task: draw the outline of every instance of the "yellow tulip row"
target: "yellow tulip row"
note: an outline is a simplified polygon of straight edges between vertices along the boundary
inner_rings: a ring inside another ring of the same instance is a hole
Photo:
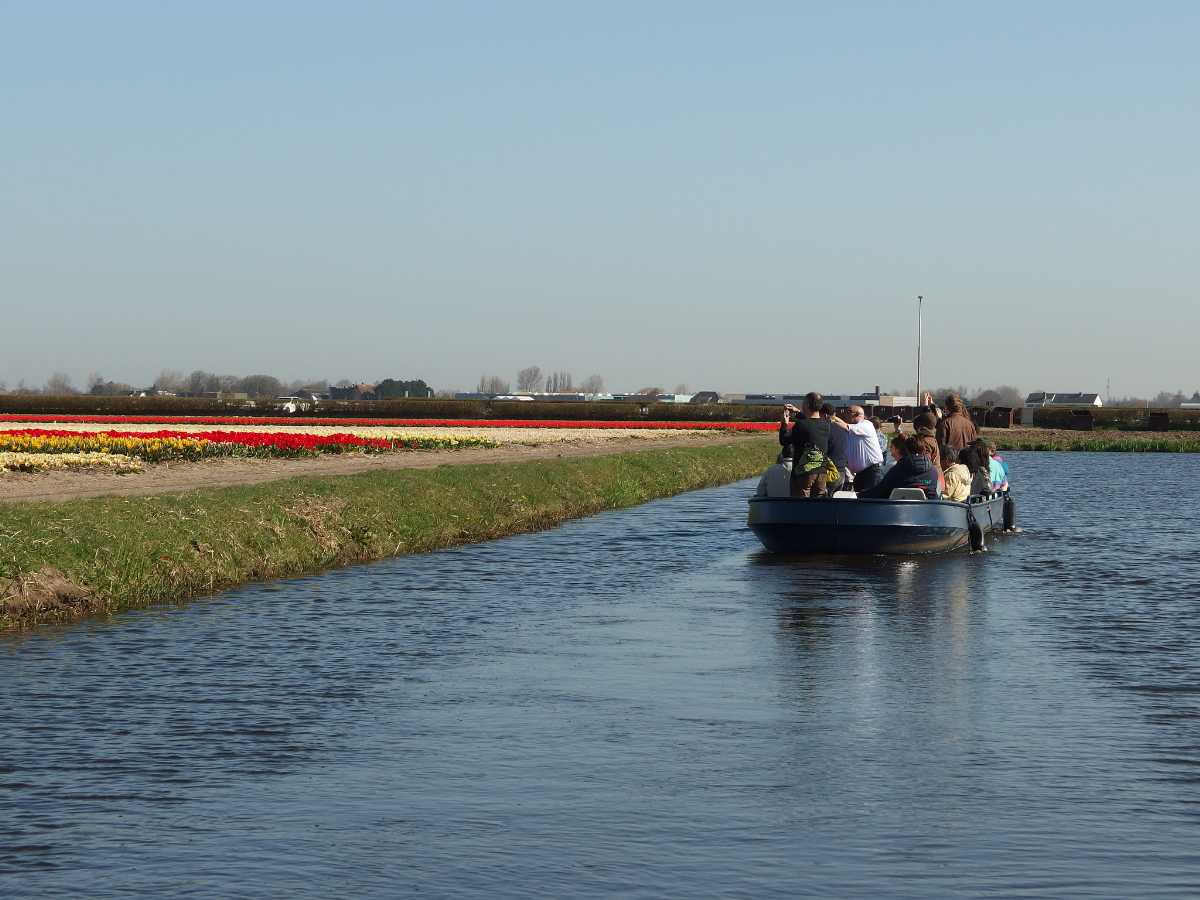
[[[0,451],[33,454],[64,454],[93,453],[98,455],[117,454],[153,462],[165,460],[193,460],[216,455],[229,455],[229,448],[213,442],[188,438],[157,438],[117,437],[100,434],[80,433],[68,436],[29,435],[17,432],[0,432]]]
[[[101,468],[119,473],[141,472],[144,464],[139,460],[123,454],[91,451],[77,452],[22,452],[0,451],[0,470],[35,472],[81,468]]]

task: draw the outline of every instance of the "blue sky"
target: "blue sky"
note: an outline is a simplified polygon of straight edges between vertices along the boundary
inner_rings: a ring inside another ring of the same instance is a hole
[[[1200,5],[1164,2],[1020,4],[582,4],[0,4],[0,271],[4,271],[0,380],[39,382],[55,370],[145,382],[163,368],[355,379],[422,377],[438,387],[472,387],[483,372],[511,376],[523,365],[604,375],[613,389],[684,383],[719,390],[855,390],[912,383],[916,293],[926,295],[926,382],[1100,391],[1111,376],[1114,395],[1199,388],[1197,211],[1200,200]]]

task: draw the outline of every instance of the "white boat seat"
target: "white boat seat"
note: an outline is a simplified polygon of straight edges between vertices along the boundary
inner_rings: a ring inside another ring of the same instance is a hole
[[[889,496],[890,500],[926,500],[925,492],[922,489],[913,487],[899,487],[892,490]]]
[[[832,495],[833,499],[856,499],[857,495],[855,491],[851,490],[839,490]]]

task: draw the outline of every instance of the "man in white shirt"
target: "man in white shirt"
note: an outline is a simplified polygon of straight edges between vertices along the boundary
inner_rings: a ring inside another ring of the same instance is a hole
[[[858,405],[850,407],[847,421],[835,416],[830,419],[835,428],[844,429],[846,461],[847,467],[854,477],[854,488],[857,493],[873,488],[881,479],[883,472],[883,457],[874,425],[866,419],[863,408]]]

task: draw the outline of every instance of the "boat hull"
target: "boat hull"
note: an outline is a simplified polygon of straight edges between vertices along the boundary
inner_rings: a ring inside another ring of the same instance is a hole
[[[749,502],[748,525],[769,552],[783,553],[922,555],[949,552],[970,545],[970,518],[972,514],[985,534],[1003,529],[1003,497],[997,497],[968,504],[942,500],[916,500],[814,499],[754,497]]]

